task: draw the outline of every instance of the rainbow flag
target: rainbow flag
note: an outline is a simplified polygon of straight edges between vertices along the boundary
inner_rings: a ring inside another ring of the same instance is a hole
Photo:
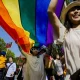
[[[0,0],[0,24],[5,31],[16,41],[18,41],[19,44],[25,52],[29,52],[30,48],[34,45],[38,46],[42,45],[46,45],[52,43],[53,43],[54,39],[53,41],[53,29],[49,21],[47,11],[50,1],[51,0],[30,0],[32,1],[28,0]],[[56,13],[58,16],[59,17],[63,6],[64,0],[58,0],[57,8],[56,9]]]

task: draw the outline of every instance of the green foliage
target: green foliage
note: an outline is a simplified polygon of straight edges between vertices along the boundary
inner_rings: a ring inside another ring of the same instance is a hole
[[[61,57],[63,55],[62,48],[63,47],[62,44],[54,44],[53,42],[52,47],[52,54],[51,54],[55,59],[56,54],[59,54]]]
[[[2,38],[0,38],[0,51],[6,51],[6,44]]]
[[[71,1],[70,0],[66,0],[66,1],[67,6]]]
[[[13,52],[10,50],[6,48],[6,44],[4,40],[1,38],[0,39],[0,51],[5,51],[6,53],[7,60],[9,57],[13,57],[13,58],[15,62],[15,56],[14,52]]]
[[[16,61],[20,63],[23,63],[24,62],[24,58],[16,57]]]
[[[67,5],[73,1],[80,1],[80,0],[65,0]]]
[[[12,51],[8,49],[6,54],[7,60],[9,57],[13,57],[15,60],[15,55]]]

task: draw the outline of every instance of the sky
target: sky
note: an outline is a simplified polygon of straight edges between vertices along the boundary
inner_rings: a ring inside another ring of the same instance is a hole
[[[16,57],[20,56],[21,54],[16,43],[15,42],[7,33],[0,25],[0,38],[5,39],[3,40],[7,43],[12,42],[12,44],[11,48],[8,48],[13,52],[14,52]]]

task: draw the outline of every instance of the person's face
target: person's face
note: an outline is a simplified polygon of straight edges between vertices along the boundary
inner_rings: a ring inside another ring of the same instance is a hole
[[[9,62],[13,62],[13,60],[10,56],[9,61]]]
[[[32,50],[34,56],[36,56],[38,53],[39,52],[38,49],[34,48]]]
[[[56,55],[56,59],[59,59],[60,58],[59,55]]]
[[[76,6],[77,7],[74,7],[71,9],[70,10],[68,13],[69,21],[70,19],[71,23],[76,24],[74,25],[80,24],[80,7]]]

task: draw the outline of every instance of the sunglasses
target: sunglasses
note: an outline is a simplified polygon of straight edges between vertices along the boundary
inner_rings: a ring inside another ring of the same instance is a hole
[[[37,48],[33,48],[30,50],[39,50]]]

